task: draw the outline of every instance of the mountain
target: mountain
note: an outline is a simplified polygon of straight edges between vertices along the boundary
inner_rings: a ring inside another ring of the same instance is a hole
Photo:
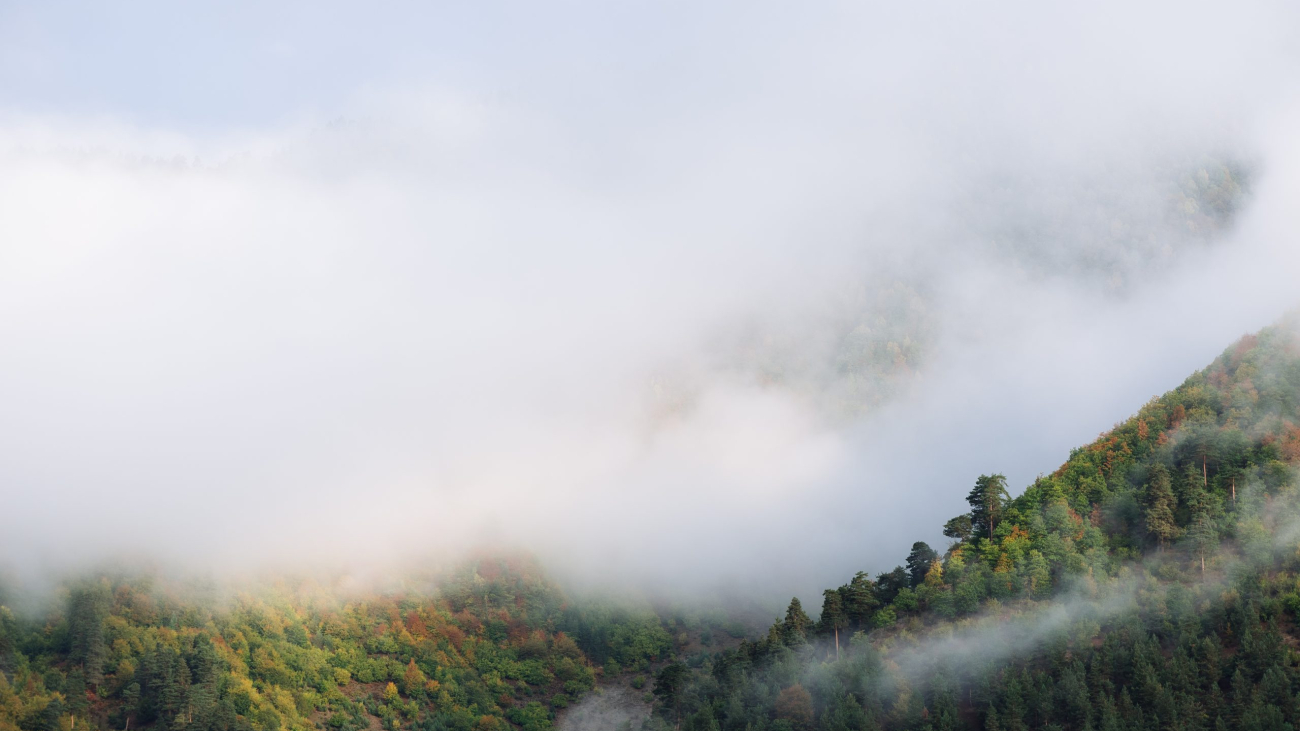
[[[943,531],[953,542],[941,553],[916,542],[904,565],[873,579],[863,572],[824,594],[820,619],[812,622],[797,598],[764,638],[709,658],[666,666],[657,677],[660,728],[791,731],[865,729],[1292,729],[1300,713],[1296,618],[1300,608],[1300,496],[1294,472],[1300,456],[1300,339],[1294,317],[1234,344],[1206,368],[1095,440],[1011,499],[1002,475],[980,475],[969,494],[971,512],[951,519]]]

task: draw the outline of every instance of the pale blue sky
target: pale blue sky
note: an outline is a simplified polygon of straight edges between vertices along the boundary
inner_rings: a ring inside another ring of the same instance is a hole
[[[514,3],[504,2],[280,3],[54,2],[6,3],[0,6],[0,99],[4,108],[26,112],[113,115],[148,125],[195,127],[268,124],[303,113],[328,116],[349,107],[355,94],[406,86],[453,86],[470,93],[528,98],[544,94],[549,103],[577,102],[597,111],[613,96],[626,99],[630,90],[649,98],[665,93],[667,80],[678,93],[727,63],[725,52],[701,64],[706,39],[711,46],[742,50],[746,26],[777,21],[791,29],[780,13],[754,18],[752,5],[742,13],[727,5],[710,12],[690,3]],[[714,31],[730,29],[738,34],[709,37]],[[750,39],[762,43],[761,31]]]

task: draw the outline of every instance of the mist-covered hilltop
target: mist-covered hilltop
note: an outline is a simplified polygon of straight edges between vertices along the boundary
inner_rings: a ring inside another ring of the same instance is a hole
[[[364,729],[547,730],[557,711],[593,688],[601,668],[642,670],[675,648],[669,629],[698,628],[698,619],[662,617],[634,605],[588,602],[577,609],[527,556],[484,556],[470,560],[449,575],[412,577],[395,588],[377,589],[296,577],[223,587],[144,574],[94,575],[70,582],[38,608],[17,612],[0,604],[0,731],[70,731],[75,728],[193,731],[360,731]]]
[[[861,573],[824,595],[816,622],[796,599],[764,638],[713,657],[669,666],[658,675],[663,721],[691,729],[1160,729],[1291,729],[1297,723],[1300,655],[1294,628],[1300,605],[1300,497],[1294,474],[1300,455],[1300,338],[1295,317],[1235,343],[1210,365],[1070,456],[1070,460],[1011,499],[1002,475],[980,475],[968,495],[971,510],[943,526],[952,543],[941,552],[917,541],[903,566],[873,578]]]

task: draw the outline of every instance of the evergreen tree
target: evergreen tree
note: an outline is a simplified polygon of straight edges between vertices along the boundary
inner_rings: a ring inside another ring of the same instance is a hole
[[[897,566],[891,572],[880,574],[876,581],[876,598],[880,605],[887,605],[892,602],[899,592],[910,584],[910,576],[906,569],[901,566]]]
[[[689,677],[689,669],[681,663],[671,663],[663,668],[656,676],[653,691],[653,695],[662,703],[665,708],[672,709],[674,718],[680,720],[680,705],[682,691]]]
[[[967,499],[972,508],[971,515],[972,524],[977,537],[992,537],[998,520],[1010,498],[1006,488],[1006,477],[1000,474],[981,475],[977,480]]]
[[[1152,467],[1146,488],[1145,505],[1146,529],[1157,537],[1161,549],[1178,534],[1179,530],[1175,519],[1174,510],[1176,503],[1167,469],[1158,462]]]
[[[917,587],[922,583],[934,560],[938,558],[938,554],[926,542],[915,542],[906,560],[906,564],[909,576],[909,583],[911,587]]]
[[[971,537],[972,529],[972,523],[971,514],[967,513],[953,518],[946,522],[943,529],[943,535],[958,542],[966,541]]]
[[[812,626],[812,621],[804,611],[799,600],[796,596],[791,601],[788,607],[782,627],[781,635],[785,644],[793,646],[806,643],[808,629]]]
[[[835,639],[836,655],[838,661],[840,653],[839,638],[839,629],[847,625],[847,617],[844,610],[844,603],[842,595],[838,590],[828,590],[824,590],[824,598],[820,620],[821,631],[833,633]]]
[[[1189,515],[1189,524],[1187,530],[1187,537],[1199,560],[1202,573],[1204,573],[1206,555],[1213,552],[1218,543],[1218,534],[1215,522],[1212,498],[1202,486],[1193,482],[1189,487],[1187,493],[1187,504]]]
[[[106,587],[97,585],[75,589],[71,592],[69,605],[69,630],[71,659],[82,666],[86,682],[96,687],[103,681],[103,668],[107,655],[104,633],[104,621],[107,615],[109,602]]]
[[[858,571],[848,585],[843,587],[844,603],[844,611],[849,621],[858,627],[866,626],[879,604],[876,596],[874,583],[865,572]]]

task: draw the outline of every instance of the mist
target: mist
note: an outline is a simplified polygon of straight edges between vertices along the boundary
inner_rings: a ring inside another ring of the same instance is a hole
[[[925,9],[814,7],[565,4],[545,10],[505,4],[363,13],[347,8],[226,9],[216,30],[184,27],[163,7],[90,11],[68,27],[42,9],[0,10],[0,59],[0,466],[0,560],[22,575],[74,568],[121,556],[211,572],[322,567],[380,574],[488,544],[526,549],[574,584],[809,595],[860,570],[885,571],[957,513],[979,473],[1006,472],[1014,492],[1229,346],[1298,304],[1295,197],[1300,188],[1294,9],[1281,5],[1108,4],[1070,11],[1022,3]],[[1214,211],[1195,191],[1222,178],[1238,192]]]

